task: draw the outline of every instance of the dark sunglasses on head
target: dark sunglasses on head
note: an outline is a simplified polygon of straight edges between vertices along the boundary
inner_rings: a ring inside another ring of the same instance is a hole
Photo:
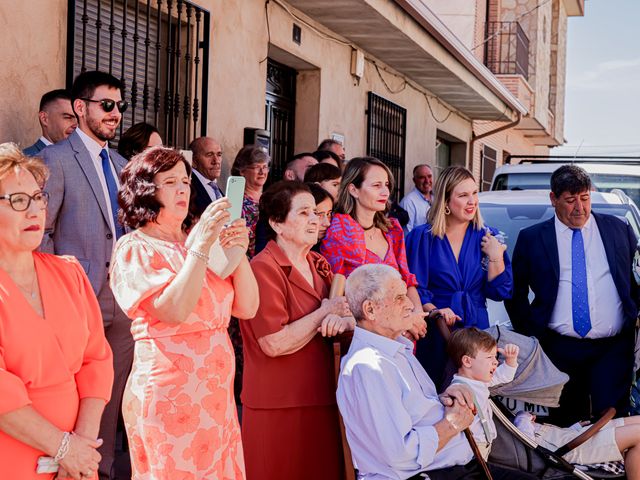
[[[117,101],[111,99],[107,99],[97,100],[86,98],[82,98],[80,99],[88,102],[99,103],[102,109],[106,112],[110,112],[117,106],[119,112],[122,113],[128,108],[128,102],[123,100]]]

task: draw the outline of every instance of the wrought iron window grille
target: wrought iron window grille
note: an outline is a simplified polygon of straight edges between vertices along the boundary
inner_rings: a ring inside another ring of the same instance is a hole
[[[136,123],[143,121],[155,125],[161,133],[165,145],[186,148],[195,137],[206,135],[207,119],[210,15],[208,11],[186,0],[68,0],[67,63],[66,81],[69,88],[78,74],[93,69],[109,72],[123,82],[123,98],[130,102],[130,107],[123,116],[119,134]]]
[[[406,109],[372,92],[368,92],[367,121],[367,143],[366,147],[367,155],[378,158],[388,166],[394,177],[397,189],[392,194],[392,199],[396,201],[400,200],[404,194],[404,184],[406,141]]]

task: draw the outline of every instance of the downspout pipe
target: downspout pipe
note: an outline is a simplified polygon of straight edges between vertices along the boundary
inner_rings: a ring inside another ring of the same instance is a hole
[[[517,115],[515,120],[507,124],[501,126],[495,129],[476,136],[475,134],[472,135],[472,139],[470,141],[468,158],[467,159],[467,168],[471,168],[472,166],[474,147],[475,142],[481,139],[509,129],[515,127],[520,123],[522,116],[518,110]]]

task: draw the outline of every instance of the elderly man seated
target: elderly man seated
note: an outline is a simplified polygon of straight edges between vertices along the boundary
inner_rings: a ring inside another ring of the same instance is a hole
[[[485,478],[462,431],[472,423],[474,417],[469,405],[473,405],[470,391],[460,385],[452,386],[439,398],[433,383],[413,354],[413,343],[401,335],[412,326],[413,305],[407,294],[406,284],[395,269],[383,264],[368,264],[358,268],[349,276],[346,286],[346,297],[357,324],[349,351],[342,361],[337,397],[339,408],[345,423],[347,437],[359,479],[374,480],[392,479],[397,480],[429,478],[433,480],[448,479],[481,479]],[[522,472],[489,466],[494,479],[531,479],[536,478]]]

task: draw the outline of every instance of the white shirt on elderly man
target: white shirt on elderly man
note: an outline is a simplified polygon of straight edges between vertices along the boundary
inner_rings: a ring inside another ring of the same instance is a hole
[[[445,410],[439,399],[435,386],[413,354],[413,343],[403,337],[393,340],[356,326],[350,349],[342,361],[337,394],[337,402],[345,424],[347,438],[360,479],[371,480],[405,479],[426,470],[433,470],[456,465],[465,465],[473,458],[473,454],[463,434],[459,433],[438,452],[438,437],[434,425],[444,418]]]

